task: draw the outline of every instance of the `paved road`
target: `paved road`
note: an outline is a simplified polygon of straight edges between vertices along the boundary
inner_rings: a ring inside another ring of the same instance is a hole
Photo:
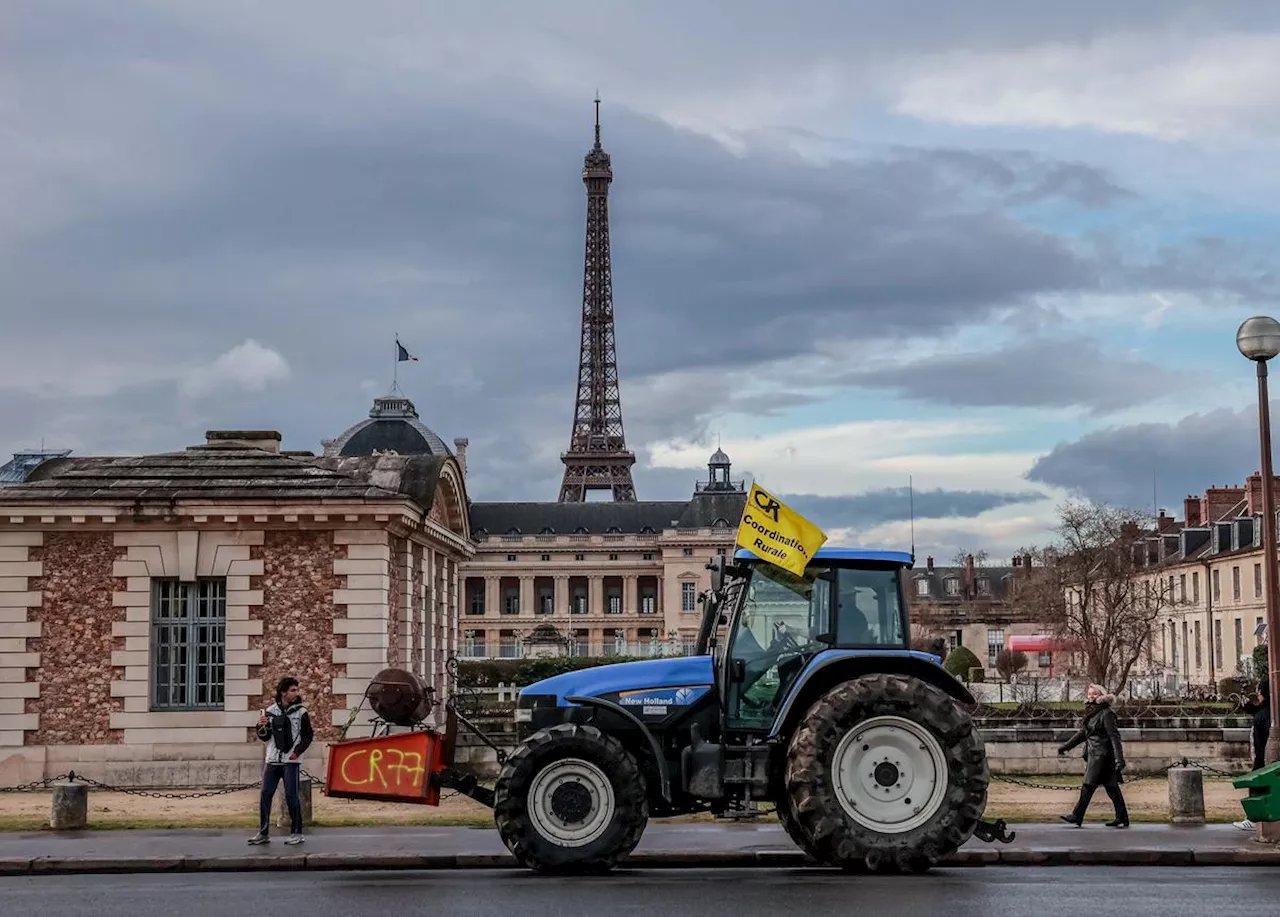
[[[544,879],[519,872],[492,872],[154,875],[0,879],[0,896],[5,912],[30,917],[150,917],[166,913],[194,917],[282,912],[313,917],[358,917],[364,915],[424,914],[457,917],[562,917],[567,914],[616,916],[701,913],[709,917],[775,917],[782,911],[814,917],[855,913],[892,917],[918,917],[922,914],[980,915],[984,917],[1190,917],[1275,917],[1280,891],[1280,871],[1266,868],[1201,869],[1190,872],[1134,868],[989,868],[943,870],[918,878],[849,877],[825,871],[655,871],[586,879]]]
[[[439,827],[316,828],[302,847],[285,847],[279,835],[269,847],[250,848],[244,843],[250,831],[219,829],[115,830],[62,833],[49,832],[0,833],[0,857],[71,857],[174,856],[207,857],[255,855],[288,856],[335,853],[410,853],[424,855],[476,854],[506,855],[497,831],[491,828]],[[1258,852],[1261,846],[1253,842],[1250,835],[1226,825],[1183,827],[1164,825],[1137,825],[1123,832],[1094,823],[1081,830],[1061,825],[1013,825],[1018,837],[1011,846],[993,845],[1003,850],[1129,850],[1140,849]],[[794,852],[798,849],[776,824],[650,824],[636,852],[646,853],[673,852],[783,851]],[[994,848],[974,839],[965,848],[980,850]]]

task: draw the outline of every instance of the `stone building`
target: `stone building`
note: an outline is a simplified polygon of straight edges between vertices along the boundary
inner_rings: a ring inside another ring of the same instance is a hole
[[[321,774],[325,746],[360,704],[369,678],[386,665],[406,666],[425,675],[438,692],[448,690],[445,661],[457,649],[460,570],[473,554],[463,469],[449,453],[330,455],[282,451],[276,432],[210,432],[205,443],[174,453],[110,458],[55,456],[9,463],[0,493],[0,786],[71,770],[119,784],[223,784],[258,778],[263,751],[252,730],[279,676],[298,676],[318,731],[309,766]],[[381,446],[371,433],[362,444],[372,454]]]
[[[932,556],[927,557],[924,566],[909,573],[908,597],[913,624],[930,634],[945,638],[949,650],[962,646],[973,652],[986,668],[988,680],[996,680],[996,655],[1010,644],[1010,637],[1032,637],[1044,635],[1047,629],[1042,623],[1030,620],[1014,606],[1012,599],[1021,571],[1030,569],[1031,557],[1026,555],[1015,557],[1011,566],[976,565],[971,553],[957,566],[937,566]],[[1049,652],[1028,652],[1027,676],[1044,676],[1054,669],[1055,661]]]
[[[1148,674],[1158,677],[1166,690],[1175,693],[1213,686],[1229,676],[1251,673],[1251,653],[1265,639],[1262,542],[1262,476],[1254,473],[1242,486],[1212,486],[1199,496],[1187,496],[1182,520],[1161,513],[1156,525],[1135,548],[1143,588],[1160,606],[1150,653],[1144,662]],[[1273,485],[1280,500],[1280,476]]]
[[[534,637],[540,653],[556,639],[563,653],[582,656],[682,654],[691,650],[699,625],[698,595],[710,586],[706,565],[713,555],[731,553],[746,497],[744,482],[732,480],[730,458],[719,448],[709,459],[707,480],[695,483],[690,501],[473,503],[470,516],[477,552],[464,570],[461,651],[469,657],[520,657],[529,652],[528,640]]]

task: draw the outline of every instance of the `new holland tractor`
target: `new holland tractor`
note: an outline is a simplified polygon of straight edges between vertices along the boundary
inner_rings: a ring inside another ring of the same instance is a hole
[[[1002,822],[983,822],[989,779],[984,745],[968,713],[974,699],[966,687],[943,669],[937,656],[910,650],[904,579],[913,557],[899,552],[822,548],[798,577],[744,549],[713,561],[695,654],[599,666],[550,677],[520,690],[515,713],[519,744],[505,759],[493,791],[453,770],[436,751],[426,764],[428,793],[449,786],[492,806],[500,838],[521,865],[539,872],[604,872],[635,849],[650,818],[702,812],[728,817],[770,802],[784,830],[816,863],[856,871],[915,873],[926,870],[976,835],[983,841],[1012,841]]]

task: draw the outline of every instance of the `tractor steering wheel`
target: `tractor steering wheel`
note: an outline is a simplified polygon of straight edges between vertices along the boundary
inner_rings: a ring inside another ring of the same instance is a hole
[[[771,654],[782,654],[792,652],[799,652],[801,648],[798,642],[782,620],[774,623],[774,636],[767,652]]]

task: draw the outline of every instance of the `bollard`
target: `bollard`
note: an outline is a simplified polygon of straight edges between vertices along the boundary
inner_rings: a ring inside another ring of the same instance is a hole
[[[54,830],[83,830],[87,828],[88,820],[88,784],[72,779],[53,784],[52,804],[50,826]]]
[[[1200,768],[1189,766],[1175,766],[1168,770],[1168,784],[1171,818],[1172,823],[1180,825],[1205,825],[1205,811],[1203,781],[1203,773]]]
[[[312,782],[310,778],[304,775],[299,777],[299,796],[302,814],[302,820],[304,827],[309,826],[313,823],[312,812]],[[287,829],[291,826],[286,800],[283,780],[279,785],[276,794],[276,808],[277,812],[276,827]]]

